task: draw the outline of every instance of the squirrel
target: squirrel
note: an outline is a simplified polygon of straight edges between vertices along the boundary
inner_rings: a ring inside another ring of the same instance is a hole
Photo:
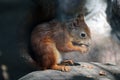
[[[84,17],[83,15],[78,15],[73,19],[67,22],[60,22],[56,20],[54,20],[44,23],[37,25],[33,30],[31,34],[31,39],[30,41],[33,53],[31,54],[30,55],[34,61],[36,65],[38,65],[41,70],[51,69],[56,70],[66,71],[70,71],[70,66],[68,66],[64,64],[62,64],[62,62],[65,63],[73,64],[74,63],[70,60],[68,60],[62,61],[62,56],[61,58],[62,52],[66,52],[79,51],[82,53],[86,53],[89,49],[91,36],[90,30],[85,22]]]

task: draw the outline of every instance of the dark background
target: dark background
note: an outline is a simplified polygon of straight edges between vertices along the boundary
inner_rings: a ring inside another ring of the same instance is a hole
[[[15,80],[32,71],[31,67],[25,63],[24,59],[22,58],[20,52],[19,53],[18,43],[18,39],[19,37],[18,32],[21,26],[21,29],[23,24],[27,19],[26,18],[26,17],[28,14],[30,10],[32,5],[33,5],[33,2],[30,0],[0,0],[0,68],[1,66],[2,65],[6,65],[8,69],[8,73],[10,77],[11,80]],[[2,80],[2,75],[1,77],[2,73],[1,68],[0,69],[0,80]]]

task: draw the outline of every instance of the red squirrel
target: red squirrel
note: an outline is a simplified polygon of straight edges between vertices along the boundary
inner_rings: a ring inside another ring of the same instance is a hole
[[[47,23],[44,23],[39,25],[35,27],[31,34],[31,46],[34,53],[33,55],[32,53],[32,57],[37,65],[38,65],[40,69],[44,70],[49,69],[65,71],[70,71],[70,67],[63,64],[61,64],[61,52],[66,52],[77,51],[81,51],[79,52],[84,53],[88,51],[90,44],[91,34],[90,36],[90,31],[86,23],[85,24],[84,16],[78,15],[73,20],[66,22],[61,22],[54,20]],[[67,62],[71,64],[73,64],[71,60],[67,60],[62,62]]]

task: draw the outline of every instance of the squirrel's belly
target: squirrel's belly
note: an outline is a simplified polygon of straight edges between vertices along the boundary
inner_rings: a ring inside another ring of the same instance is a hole
[[[61,54],[55,46],[54,50],[54,54],[56,58],[56,61],[58,64],[61,63],[62,59],[62,55]]]

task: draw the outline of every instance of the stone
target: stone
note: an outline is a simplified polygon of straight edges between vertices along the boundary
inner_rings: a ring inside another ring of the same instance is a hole
[[[92,62],[89,63],[85,62],[78,62],[79,65],[73,66],[71,66],[71,71],[69,72],[63,72],[55,70],[51,70],[37,71],[32,72],[24,76],[17,80],[57,80],[55,79],[60,80],[67,80],[65,79],[70,80],[119,80],[120,78],[120,66],[109,64],[104,64]],[[85,67],[81,66],[83,65],[89,66],[93,66],[93,68]],[[105,72],[105,76],[104,74]]]

